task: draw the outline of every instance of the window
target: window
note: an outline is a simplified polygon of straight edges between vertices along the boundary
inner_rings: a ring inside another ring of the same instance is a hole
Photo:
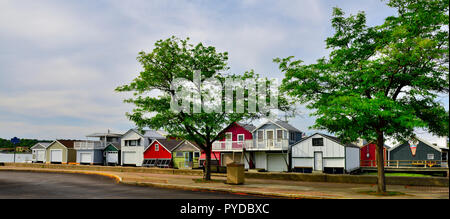
[[[231,132],[227,132],[225,135],[225,140],[228,141],[232,141],[232,133]]]
[[[265,131],[261,130],[257,132],[258,137],[258,141],[263,141],[264,137],[264,132]]]
[[[182,152],[176,152],[176,157],[184,157],[184,153]]]
[[[155,151],[159,151],[159,144],[155,144]]]
[[[427,159],[432,160],[434,159],[434,154],[427,154]]]
[[[295,133],[291,132],[290,135],[290,141],[295,141]]]
[[[283,131],[281,130],[277,130],[277,140],[281,141],[283,138]]]
[[[243,134],[238,134],[237,137],[239,142],[243,142],[245,139],[245,135]]]
[[[323,139],[324,138],[313,138],[312,141],[312,146],[324,146]]]
[[[194,156],[195,158],[199,158],[200,156],[200,152],[194,152]]]

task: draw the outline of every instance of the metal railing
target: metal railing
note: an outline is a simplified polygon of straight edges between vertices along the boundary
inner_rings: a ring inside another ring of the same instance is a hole
[[[103,142],[99,141],[76,141],[78,142],[74,142],[74,149],[78,150],[87,149],[103,149],[105,146]]]
[[[242,151],[244,147],[245,148],[249,148],[253,147],[253,140],[246,140],[244,141],[217,141],[213,143],[212,147],[213,151]]]
[[[444,160],[388,160],[384,161],[384,167],[395,168],[413,167],[420,168],[432,168],[441,167],[448,168],[448,161]],[[376,160],[361,160],[360,162],[360,166],[363,167],[376,167],[377,165]]]
[[[263,140],[256,140],[234,141],[217,141],[213,143],[213,151],[242,151],[244,148],[248,150],[287,150],[289,145],[289,140],[287,139],[277,139],[273,140],[265,139]]]
[[[251,149],[261,149],[268,150],[277,149],[281,149],[285,150],[288,149],[289,144],[289,140],[287,139],[266,139],[260,140],[256,139],[256,143],[253,148],[248,148]]]

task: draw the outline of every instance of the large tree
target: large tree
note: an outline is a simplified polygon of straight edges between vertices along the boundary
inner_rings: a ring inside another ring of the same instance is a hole
[[[307,65],[291,57],[275,60],[286,75],[281,88],[315,111],[312,115],[316,117],[315,128],[327,130],[348,142],[363,138],[377,143],[378,193],[386,192],[384,172],[383,147],[387,136],[402,142],[413,137],[415,128],[423,128],[442,137],[449,134],[449,114],[437,99],[440,94],[449,94],[449,59],[448,16],[449,0],[389,0],[386,5],[397,9],[397,14],[386,18],[382,25],[370,27],[366,25],[366,17],[363,11],[355,15],[346,17],[341,9],[337,8],[333,10],[332,26],[335,30],[335,35],[326,39],[327,49],[331,49],[330,57],[318,59],[316,63]]]
[[[206,156],[204,175],[205,180],[211,180],[210,166],[212,146],[213,142],[223,137],[222,129],[232,123],[238,121],[259,118],[270,114],[270,95],[276,95],[277,90],[273,90],[269,83],[268,79],[264,79],[260,84],[252,86],[242,82],[260,80],[259,76],[252,71],[239,75],[226,74],[228,68],[227,64],[228,54],[217,52],[213,46],[205,46],[201,43],[194,45],[190,44],[189,39],[183,40],[173,37],[163,40],[156,41],[154,50],[149,53],[141,52],[138,59],[144,69],[134,81],[127,85],[120,86],[116,90],[120,92],[134,92],[134,97],[125,100],[125,102],[134,104],[135,108],[132,113],[127,113],[128,118],[134,122],[139,128],[148,127],[154,129],[165,129],[170,136],[193,141],[205,152]],[[288,109],[287,103],[283,98],[279,98],[278,103],[282,111]],[[214,80],[219,91],[213,92],[213,87],[204,85]],[[257,86],[259,91],[266,90],[269,95],[256,95],[256,99],[253,98],[256,91]],[[256,102],[264,99],[265,104],[261,104],[252,110]],[[176,92],[184,92],[188,96],[179,96]],[[216,105],[210,103],[213,99],[218,100]],[[226,94],[231,90],[231,97]]]

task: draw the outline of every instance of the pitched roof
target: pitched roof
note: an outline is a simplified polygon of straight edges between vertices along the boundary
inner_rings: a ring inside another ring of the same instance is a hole
[[[108,144],[107,148],[110,144],[111,145],[117,149],[117,150],[121,150],[121,146],[120,142],[112,142],[108,143]]]
[[[165,148],[169,151],[171,152],[172,151],[182,142],[183,142],[183,140],[169,139],[158,139],[154,141],[157,141]]]
[[[280,127],[289,131],[299,132],[302,133],[302,132],[288,123],[280,120],[274,121],[273,121],[269,119],[264,123],[261,124],[257,127],[252,130],[252,132],[260,128],[266,124],[271,123],[272,123]]]
[[[252,124],[248,124],[244,123],[236,122],[237,124],[245,129],[250,132],[252,132],[256,127]]]
[[[279,120],[277,121],[273,122],[284,128],[290,131],[300,132],[302,132],[288,123],[284,121]]]
[[[314,134],[304,138],[297,142],[292,145],[292,146],[297,145],[297,144],[306,140],[316,135],[320,135],[333,141],[345,147],[351,147],[360,148],[359,146],[355,145],[352,143],[348,143],[344,144],[339,138],[332,136],[320,133],[316,133]]]
[[[140,134],[144,137],[150,138],[153,139],[165,139],[165,137],[166,133],[162,131],[148,130],[144,130],[143,129],[144,133],[143,135],[138,129],[132,129],[136,132]]]
[[[147,130],[143,130],[143,133],[141,132],[136,128],[129,130],[121,136],[124,136],[128,134],[128,133],[133,131],[134,132],[138,134],[143,137],[153,139],[163,139],[167,138],[164,136],[168,134],[167,133],[163,131]]]
[[[74,148],[74,142],[78,140],[56,140],[67,148]]]
[[[45,148],[46,148],[52,143],[46,142],[39,142],[37,143],[29,149],[32,149],[38,146],[39,145],[40,145]]]
[[[427,141],[426,141],[423,139],[416,136],[415,138],[419,141],[422,142],[432,148],[440,152],[442,152],[442,148],[441,148],[438,146],[432,144]],[[390,148],[389,151],[391,151],[400,146],[406,143],[404,142],[402,142]]]
[[[106,137],[104,136],[111,137],[121,137],[122,135],[123,134],[115,133],[95,133],[91,134],[85,136],[87,137]]]

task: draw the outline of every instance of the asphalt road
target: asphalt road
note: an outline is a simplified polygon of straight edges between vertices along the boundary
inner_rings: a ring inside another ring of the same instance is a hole
[[[257,196],[238,195],[215,192],[188,191],[136,186],[117,184],[111,179],[102,176],[92,175],[57,173],[18,172],[6,171],[0,171],[0,199],[247,199],[264,198]]]

